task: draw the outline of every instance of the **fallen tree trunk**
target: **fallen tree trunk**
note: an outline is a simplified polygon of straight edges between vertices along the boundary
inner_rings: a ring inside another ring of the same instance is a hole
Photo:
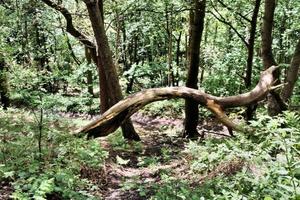
[[[279,67],[273,66],[261,73],[260,79],[256,87],[249,92],[239,95],[224,97],[219,97],[208,94],[202,91],[184,87],[153,88],[142,91],[130,96],[116,104],[95,120],[76,132],[79,136],[86,135],[89,137],[97,137],[106,136],[116,130],[123,122],[140,109],[151,102],[169,99],[177,98],[192,99],[198,102],[200,105],[205,106],[216,115],[216,116],[222,123],[228,127],[238,131],[246,131],[243,127],[235,124],[227,117],[223,110],[227,108],[245,106],[264,99],[271,89],[274,82],[273,72]]]

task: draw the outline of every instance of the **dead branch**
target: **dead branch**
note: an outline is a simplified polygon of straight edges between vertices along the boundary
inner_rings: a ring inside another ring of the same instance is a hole
[[[241,131],[247,131],[243,127],[232,122],[226,115],[223,110],[226,108],[244,106],[257,102],[265,98],[274,82],[273,73],[278,67],[276,66],[272,66],[261,73],[261,77],[256,87],[249,92],[239,95],[224,97],[219,97],[207,94],[203,91],[193,89],[185,87],[179,87],[157,88],[149,89],[142,91],[130,96],[114,105],[101,116],[75,133],[80,136],[87,134],[88,137],[97,137],[106,136],[114,131],[127,119],[133,114],[146,105],[152,102],[161,100],[177,98],[192,99],[198,102],[200,105],[205,106],[215,114],[220,121],[220,122],[234,130]]]

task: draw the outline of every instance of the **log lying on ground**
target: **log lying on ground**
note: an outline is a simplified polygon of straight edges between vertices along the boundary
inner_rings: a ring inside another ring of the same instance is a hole
[[[264,99],[268,93],[274,81],[273,72],[279,67],[273,66],[261,73],[260,79],[256,87],[249,92],[235,96],[219,97],[208,94],[202,91],[184,87],[177,87],[159,88],[147,89],[130,96],[116,104],[95,120],[76,132],[77,135],[81,136],[87,134],[88,137],[97,137],[106,136],[116,130],[123,122],[140,109],[151,102],[163,100],[167,99],[182,98],[186,99],[189,98],[197,101],[200,105],[205,106],[216,115],[216,116],[222,123],[228,127],[238,131],[245,131],[244,128],[232,122],[226,115],[223,110],[229,108],[249,105]]]

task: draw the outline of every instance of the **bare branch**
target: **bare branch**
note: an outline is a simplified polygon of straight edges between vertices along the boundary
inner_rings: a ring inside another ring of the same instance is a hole
[[[74,27],[73,22],[72,15],[66,8],[61,5],[59,5],[50,0],[41,0],[50,7],[61,13],[64,17],[67,23],[66,27],[66,31],[76,38],[86,46],[89,48],[94,49],[96,45],[91,41],[82,33],[77,29]]]

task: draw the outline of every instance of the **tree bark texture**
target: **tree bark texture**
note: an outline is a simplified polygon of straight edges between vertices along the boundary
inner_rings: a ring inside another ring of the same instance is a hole
[[[186,84],[187,87],[197,89],[198,78],[199,68],[199,62],[200,44],[204,27],[205,8],[206,4],[206,0],[195,0],[194,3],[195,9],[194,14],[189,15],[194,18],[191,21],[191,28],[190,52],[189,57],[190,55],[189,63],[187,79]],[[197,130],[197,126],[199,118],[198,114],[199,112],[198,104],[195,100],[191,99],[187,99],[185,103],[185,117],[183,137],[195,137],[199,135]]]
[[[250,30],[250,37],[249,37],[247,49],[248,49],[247,65],[246,69],[245,84],[246,88],[248,88],[251,86],[252,74],[253,59],[254,51],[255,37],[256,33],[257,21],[258,14],[261,1],[262,0],[256,0],[255,3],[255,7],[254,7],[250,25],[251,25]]]
[[[273,72],[279,67],[273,66],[261,73],[260,80],[254,89],[249,92],[235,96],[221,97],[217,97],[198,90],[185,87],[176,87],[158,88],[148,89],[130,96],[114,105],[99,118],[95,120],[76,132],[77,136],[87,135],[89,137],[97,137],[106,136],[113,132],[133,114],[146,105],[152,102],[168,99],[177,98],[192,99],[197,103],[206,107],[216,115],[221,122],[230,128],[240,131],[245,131],[244,128],[233,123],[225,114],[223,110],[224,109],[233,107],[244,106],[263,100],[271,89],[274,82]]]
[[[168,43],[168,48],[167,46],[168,52],[168,86],[174,86],[174,78],[173,61],[173,8],[174,7],[170,6],[170,13],[168,13],[168,7],[166,7],[166,21],[167,25]]]
[[[285,80],[285,84],[282,90],[281,94],[283,101],[287,102],[290,98],[292,96],[293,90],[297,81],[299,76],[300,60],[300,40],[299,38],[290,66],[287,72],[287,75]]]
[[[88,69],[86,73],[87,79],[87,81],[88,93],[92,95],[93,96],[94,96],[93,87],[93,75],[91,69],[89,69],[89,71]],[[91,66],[92,58],[91,52],[90,52],[89,48],[85,47],[85,55],[87,62],[88,66]]]
[[[3,56],[0,53],[0,94],[1,102],[3,106],[3,109],[6,110],[9,106],[9,97],[8,88],[7,67]]]
[[[97,47],[97,62],[99,69],[100,75],[104,76],[106,80],[106,88],[102,88],[106,91],[108,91],[108,96],[101,97],[101,102],[108,100],[108,106],[111,107],[123,98],[121,88],[119,82],[117,73],[116,68],[114,64],[107,37],[105,31],[103,20],[103,13],[101,13],[101,7],[102,3],[92,1],[88,0],[85,0],[91,23],[94,33],[96,41]],[[122,126],[123,136],[128,139],[141,140],[135,131],[131,121],[127,119]],[[102,83],[100,81],[100,86]]]
[[[83,0],[87,7],[94,34],[96,40],[96,44],[91,41],[83,34],[74,27],[73,23],[72,14],[65,8],[61,5],[54,2],[50,0],[41,0],[46,4],[62,14],[66,21],[66,28],[67,32],[77,39],[90,49],[92,56],[93,60],[97,66],[99,76],[100,88],[101,113],[105,112],[109,108],[123,98],[118,80],[118,78],[109,46],[107,37],[106,37],[103,20],[103,0]],[[141,140],[135,131],[131,121],[128,118],[127,121],[123,123],[122,128],[124,137],[128,139]]]
[[[246,69],[245,82],[245,86],[248,90],[251,87],[252,77],[253,59],[254,55],[255,35],[256,35],[257,21],[261,0],[256,0],[250,24],[251,25],[250,30],[250,36],[248,42],[247,50],[248,50],[247,62]],[[255,112],[257,105],[248,105],[246,111],[246,120],[248,121],[253,119],[253,113]]]
[[[277,65],[272,52],[272,32],[274,19],[274,15],[276,4],[275,0],[265,0],[265,11],[263,19],[262,32],[262,57],[264,68],[265,69],[266,69],[273,65]],[[270,116],[273,116],[278,114],[284,110],[286,109],[286,107],[280,96],[276,91],[272,91],[268,97],[268,112]],[[278,68],[274,73],[275,82],[274,85],[276,85],[280,84],[280,72]]]
[[[273,65],[275,65],[277,64],[274,58],[272,50],[272,34],[274,18],[275,6],[276,6],[275,1],[276,0],[265,0],[265,4],[263,21],[262,30],[262,55],[264,68],[266,69]],[[277,75],[274,74],[276,79],[277,77],[278,79]]]

